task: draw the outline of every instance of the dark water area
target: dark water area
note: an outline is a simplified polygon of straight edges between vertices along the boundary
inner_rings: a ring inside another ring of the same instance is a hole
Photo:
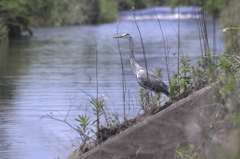
[[[117,114],[122,121],[123,114],[122,74],[120,56],[118,52],[118,41],[112,38],[118,33],[130,33],[133,37],[135,46],[134,48],[135,56],[140,65],[144,66],[144,61],[139,33],[134,22],[130,19],[123,19],[126,15],[130,17],[129,13],[123,13],[118,22],[98,25],[92,25],[42,28],[34,29],[34,37],[24,36],[22,38],[0,43],[0,141],[1,145],[0,150],[0,159],[25,159],[36,158],[43,159],[66,158],[73,150],[79,146],[78,134],[71,129],[68,125],[60,122],[42,117],[50,114],[59,119],[64,119],[68,113],[68,123],[75,125],[78,123],[73,119],[79,115],[86,114],[92,116],[92,121],[95,120],[90,104],[91,96],[96,98],[96,52],[98,55],[98,71],[99,93],[105,100],[105,104],[108,115]],[[147,58],[148,69],[152,70],[157,67],[162,67],[163,81],[168,84],[167,73],[165,64],[164,41],[166,45],[169,58],[171,73],[176,71],[177,64],[178,42],[177,32],[179,24],[177,19],[160,19],[164,35],[165,41],[163,40],[159,25],[156,19],[143,19],[139,18],[137,22],[141,31]],[[131,70],[129,59],[129,45],[128,40],[119,40],[123,59],[126,83],[126,100],[125,102],[127,118],[131,118],[141,112],[139,101],[138,92],[140,88]],[[186,18],[180,20],[180,31],[181,55],[187,55],[194,60],[190,63],[195,64],[197,60],[201,55],[201,46],[199,38],[199,27],[196,19],[192,17]],[[206,24],[207,25],[210,48],[216,54],[222,54],[224,47],[218,22],[216,24],[217,34],[213,33],[214,28],[212,20],[208,20]],[[105,122],[103,117],[101,123]]]

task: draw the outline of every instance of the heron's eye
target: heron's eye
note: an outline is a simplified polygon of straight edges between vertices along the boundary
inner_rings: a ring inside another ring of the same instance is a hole
[[[125,33],[127,34],[123,34],[122,36],[127,36],[131,34]]]

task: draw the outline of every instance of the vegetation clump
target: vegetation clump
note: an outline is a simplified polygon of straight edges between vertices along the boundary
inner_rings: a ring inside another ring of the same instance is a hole
[[[80,1],[76,0],[39,0],[35,1],[23,0],[4,0],[0,2],[0,37],[7,37],[12,38],[21,36],[21,31],[28,31],[31,36],[32,34],[31,27],[48,26],[62,26],[66,25],[87,24],[94,24],[106,22],[110,22],[116,20],[118,14],[116,1],[98,0],[84,0]]]
[[[2,0],[0,3],[0,39],[4,39],[7,37],[11,38],[20,36],[22,31],[27,31],[31,35],[33,34],[30,27],[47,26],[60,26],[82,24],[95,24],[115,21],[118,17],[118,12],[122,10],[129,10],[133,7],[138,9],[150,7],[167,5],[169,6],[176,7],[182,5],[200,6],[208,13],[218,16],[221,10],[229,3],[237,0],[220,0],[214,1],[210,0],[204,1],[199,1],[180,0],[173,0],[169,1],[163,0],[148,1],[144,0],[127,0],[129,1],[121,0],[116,1],[100,0],[34,0]]]

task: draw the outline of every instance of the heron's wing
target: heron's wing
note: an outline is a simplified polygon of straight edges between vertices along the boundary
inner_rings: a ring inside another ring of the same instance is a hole
[[[150,71],[149,70],[147,74],[147,71],[143,69],[141,70],[137,73],[137,77],[139,84],[143,87],[151,90],[157,92],[161,92],[167,95],[169,95],[168,88],[168,86],[163,82],[162,81],[159,77],[152,72]]]

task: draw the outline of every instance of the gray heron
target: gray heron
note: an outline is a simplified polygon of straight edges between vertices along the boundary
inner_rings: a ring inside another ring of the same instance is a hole
[[[168,91],[168,86],[154,73],[153,72],[146,69],[138,64],[134,56],[133,49],[134,44],[132,38],[130,34],[127,33],[120,36],[114,37],[115,38],[121,38],[128,39],[130,42],[130,61],[133,72],[135,75],[140,86],[141,86],[146,89],[148,89],[157,93],[163,93],[168,96],[171,94]]]

